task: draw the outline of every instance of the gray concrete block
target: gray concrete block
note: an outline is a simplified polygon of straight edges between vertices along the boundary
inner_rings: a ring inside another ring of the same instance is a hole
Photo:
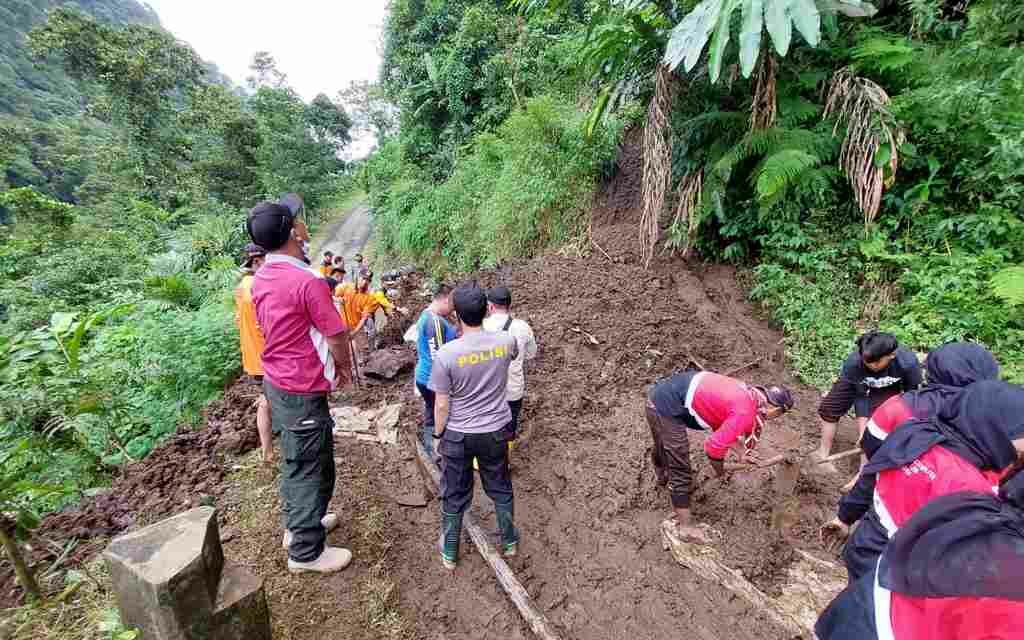
[[[228,566],[223,572],[214,615],[212,632],[209,638],[217,640],[271,640],[271,630],[269,612],[262,578],[252,574],[243,568]]]
[[[200,507],[113,540],[104,553],[124,624],[142,631],[145,640],[196,640],[209,638],[224,564],[224,560],[214,508]]]

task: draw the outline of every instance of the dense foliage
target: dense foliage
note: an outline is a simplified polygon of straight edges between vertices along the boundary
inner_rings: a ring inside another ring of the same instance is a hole
[[[261,199],[292,190],[304,194],[308,210],[322,209],[352,182],[340,154],[350,140],[351,121],[345,110],[322,95],[308,105],[289,87],[267,52],[256,55],[248,88],[234,87],[186,46],[158,27],[152,12],[129,0],[100,2],[56,3],[46,15],[26,2],[5,2],[4,43],[0,58],[14,97],[0,105],[0,128],[14,143],[2,146],[5,171],[0,182],[0,436],[0,454],[8,471],[62,491],[26,492],[24,499],[36,507],[53,508],[98,484],[118,464],[139,459],[182,424],[196,423],[200,410],[240,368],[231,296],[244,237],[244,211]]]
[[[575,239],[584,227],[583,218],[598,176],[611,165],[622,127],[614,122],[587,136],[584,117],[575,106],[581,93],[581,71],[572,60],[585,35],[583,2],[572,3],[565,14],[522,17],[504,2],[459,0],[448,2],[397,1],[392,3],[385,29],[381,92],[398,107],[398,126],[384,131],[379,151],[368,161],[361,173],[376,214],[381,248],[410,256],[439,269],[467,270],[528,253],[547,244]]]
[[[639,229],[646,253],[656,240],[688,253],[752,266],[753,293],[787,329],[796,367],[807,380],[825,384],[859,332],[874,325],[894,331],[910,346],[921,350],[950,339],[976,339],[995,350],[1011,380],[1024,380],[1024,158],[1024,58],[1021,54],[1024,9],[1010,2],[930,0],[703,0],[395,0],[385,31],[385,61],[380,88],[400,109],[399,121],[363,174],[380,219],[387,248],[460,270],[490,263],[572,236],[588,183],[599,177],[622,122],[633,124],[646,107],[644,213]],[[550,119],[548,139],[533,128],[554,108],[563,114]],[[515,163],[510,153],[530,153],[529,161]],[[510,203],[513,193],[529,199]]]

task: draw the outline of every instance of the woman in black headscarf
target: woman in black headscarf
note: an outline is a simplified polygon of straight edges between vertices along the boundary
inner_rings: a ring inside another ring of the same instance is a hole
[[[927,384],[919,390],[910,391],[890,398],[875,410],[867,424],[860,443],[868,461],[892,431],[914,419],[926,420],[934,417],[942,406],[965,387],[977,381],[998,379],[1000,368],[994,356],[980,344],[966,342],[953,342],[940,346],[929,353],[926,362]],[[850,527],[867,513],[872,504],[875,485],[875,475],[861,473],[840,500],[835,518],[824,525],[821,531],[823,541],[830,545],[838,546],[849,534]]]
[[[999,381],[981,381],[970,385],[948,401],[932,420],[915,420],[894,431],[874,454],[863,472],[877,476],[873,502],[870,509],[847,543],[842,555],[850,576],[851,583],[872,569],[888,541],[917,510],[934,498],[961,491],[991,492],[1003,471],[1017,460],[1024,448],[1024,388]]]
[[[894,537],[877,566],[838,596],[820,616],[815,629],[818,640],[1007,640],[1024,638],[1024,471],[1020,463],[1003,479],[997,496],[990,493],[962,492],[936,498],[916,513]]]

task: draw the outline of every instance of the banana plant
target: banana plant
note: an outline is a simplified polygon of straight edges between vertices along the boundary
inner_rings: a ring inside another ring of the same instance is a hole
[[[708,63],[710,80],[715,83],[720,77],[724,59],[732,36],[732,18],[737,11],[741,11],[740,30],[738,37],[740,68],[744,77],[750,77],[758,59],[764,31],[768,33],[777,55],[784,57],[791,46],[794,27],[809,45],[816,47],[820,41],[822,13],[830,14],[841,13],[848,16],[870,16],[876,12],[872,4],[857,0],[702,0],[672,31],[663,58],[664,63],[673,70],[682,64],[686,72],[692,71],[707,46],[709,50]]]

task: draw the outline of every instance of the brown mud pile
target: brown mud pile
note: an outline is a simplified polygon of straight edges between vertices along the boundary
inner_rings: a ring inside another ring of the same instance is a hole
[[[531,323],[540,343],[540,356],[529,365],[522,435],[513,456],[517,522],[524,536],[519,557],[509,562],[548,619],[568,637],[583,639],[694,637],[706,640],[791,638],[729,591],[679,566],[661,546],[659,525],[670,513],[668,494],[655,486],[649,455],[649,431],[641,414],[646,386],[692,362],[754,382],[791,385],[798,399],[797,409],[766,428],[760,447],[763,456],[811,449],[816,444],[818,391],[800,384],[785,366],[783,336],[750,304],[733,268],[659,256],[648,271],[637,266],[641,162],[634,133],[621,154],[618,177],[604,187],[594,211],[593,250],[587,256],[555,251],[525,263],[475,275],[484,285],[506,284],[512,288],[515,314]],[[777,594],[797,548],[828,558],[817,537],[818,527],[831,515],[843,477],[803,475],[796,489],[801,508],[783,536],[771,534],[772,469],[732,475],[727,482],[712,481],[694,493],[694,513],[721,534],[715,545],[728,563],[769,594]],[[486,566],[466,542],[458,571],[449,577],[436,560],[437,506],[401,518],[398,507],[395,549],[403,610],[414,612],[420,637],[529,637]],[[399,388],[407,405],[401,422],[409,435],[415,433],[420,405],[407,382]],[[702,434],[691,432],[691,453],[697,478],[706,473]],[[485,527],[495,527],[491,505],[478,488],[474,509]],[[853,445],[848,432],[842,432],[840,446]],[[501,605],[488,610],[480,594]]]
[[[246,378],[228,387],[222,397],[205,408],[200,428],[184,427],[142,461],[124,467],[109,489],[95,496],[85,498],[75,507],[46,516],[29,542],[31,561],[44,568],[62,556],[68,544],[73,542],[75,546],[62,562],[62,568],[74,567],[103,548],[109,538],[133,526],[147,524],[196,506],[220,492],[226,475],[226,455],[241,454],[258,446],[253,404],[260,388]],[[0,608],[15,606],[22,596],[6,563],[0,576]]]

